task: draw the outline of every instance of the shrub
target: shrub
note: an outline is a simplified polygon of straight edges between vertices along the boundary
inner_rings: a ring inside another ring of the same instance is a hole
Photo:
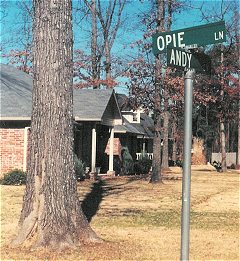
[[[236,167],[234,163],[232,163],[230,167],[230,169],[236,169]]]
[[[76,177],[77,181],[81,181],[84,180],[85,168],[85,163],[84,163],[77,157],[78,156],[74,154],[74,158],[75,172]]]
[[[152,160],[151,160],[147,157],[142,157],[141,159],[136,162],[135,162],[134,166],[134,170],[135,174],[148,174],[151,168],[152,164]]]
[[[113,160],[114,172],[115,170],[116,175],[121,175],[122,163],[119,157],[117,156],[118,157],[115,156]]]
[[[26,172],[22,172],[24,171],[17,169],[13,169],[15,170],[10,171],[4,175],[4,177],[0,180],[0,184],[5,185],[19,185],[26,184]]]
[[[131,155],[128,149],[128,147],[124,147],[123,145],[121,153],[122,155],[122,174],[125,175],[129,175],[133,173],[133,160]]]
[[[183,161],[179,159],[178,160],[177,159],[175,163],[176,165],[177,166],[182,168],[183,166]]]

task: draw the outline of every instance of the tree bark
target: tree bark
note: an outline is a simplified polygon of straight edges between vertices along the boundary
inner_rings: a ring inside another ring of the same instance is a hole
[[[109,44],[108,37],[104,40],[105,44],[104,42],[105,46],[105,59],[106,57],[105,66],[106,78],[107,82],[111,80],[111,56]]]
[[[157,182],[162,182],[161,167],[161,84],[162,86],[161,66],[160,55],[156,58],[155,79],[155,90],[154,111],[154,126],[155,128],[153,142],[153,151],[152,172],[150,182],[154,183]],[[157,12],[157,31],[159,32],[163,30],[164,26],[164,1],[162,0],[156,0]]]
[[[220,130],[221,144],[221,148],[222,162],[221,160],[222,167],[222,171],[225,172],[227,171],[226,156],[226,139],[225,130],[224,121],[221,117],[220,122]]]
[[[174,115],[172,123],[172,135],[173,139],[172,152],[172,162],[173,160],[175,165],[176,164],[177,156],[177,144],[176,137],[177,133],[176,128],[177,123],[176,122],[176,118]]]
[[[238,110],[238,126],[237,124],[238,128],[238,143],[237,158],[237,169],[239,169],[240,171],[240,95],[239,93],[239,98],[238,107],[239,105]]]
[[[169,141],[168,143],[169,135],[169,120],[168,103],[168,93],[166,89],[167,88],[165,85],[164,96],[164,105],[163,122],[163,136],[162,159],[162,168],[165,169],[169,169]]]
[[[222,114],[220,118],[220,136],[221,142],[220,140],[221,145],[221,149],[222,161],[221,160],[222,170],[223,172],[227,171],[226,156],[226,137],[224,121],[224,116],[222,111]],[[223,100],[224,92],[223,90],[224,86],[224,80],[223,63],[223,51],[221,51],[221,86],[222,84],[221,89],[222,87],[220,94]],[[223,50],[223,47],[222,48]]]
[[[30,147],[27,181],[20,221],[19,220],[20,230],[17,238],[13,241],[13,245],[25,244],[38,247],[60,248],[77,245],[82,241],[91,242],[99,239],[89,225],[82,211],[78,197],[73,158],[73,123],[72,50],[73,41],[72,28],[71,0],[34,0],[33,49],[34,58],[33,67],[34,71],[33,90],[33,106],[31,126]]]

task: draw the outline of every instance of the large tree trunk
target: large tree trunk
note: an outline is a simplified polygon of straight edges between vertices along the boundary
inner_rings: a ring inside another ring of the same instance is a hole
[[[34,0],[33,50],[34,56],[33,106],[31,127],[30,150],[27,181],[20,221],[20,231],[13,244],[18,245],[26,242],[31,245],[45,247],[61,248],[65,246],[77,245],[82,241],[94,241],[99,239],[89,225],[82,211],[78,197],[73,158],[73,123],[72,56],[72,29],[71,0]]]
[[[161,66],[160,55],[156,58],[155,79],[155,90],[154,111],[154,126],[155,128],[153,142],[153,151],[152,172],[150,182],[157,182],[162,181],[161,168],[161,91],[162,79],[161,72],[162,68]],[[157,31],[160,32],[163,30],[164,26],[164,1],[162,0],[156,0],[157,14]]]

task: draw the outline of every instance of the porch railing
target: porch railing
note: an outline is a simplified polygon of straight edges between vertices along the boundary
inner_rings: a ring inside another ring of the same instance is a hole
[[[152,160],[153,156],[153,153],[143,153],[145,154],[141,153],[136,153],[136,159],[139,160],[143,158],[143,157],[147,157]]]

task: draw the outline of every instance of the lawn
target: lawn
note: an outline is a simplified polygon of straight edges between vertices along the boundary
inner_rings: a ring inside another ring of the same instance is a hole
[[[20,213],[24,186],[1,186],[1,260],[124,260],[179,260],[181,235],[181,180],[164,180],[164,184],[152,185],[145,179],[122,178],[118,179],[104,180],[94,182],[89,180],[79,183],[78,187],[83,209],[97,234],[106,241],[102,244],[94,245],[86,245],[78,248],[55,253],[47,250],[36,250],[32,251],[22,248],[13,249],[8,246],[17,233],[17,224]],[[190,243],[190,260],[239,260],[239,174],[233,173],[222,173],[203,171],[193,171],[191,191],[191,220]]]

